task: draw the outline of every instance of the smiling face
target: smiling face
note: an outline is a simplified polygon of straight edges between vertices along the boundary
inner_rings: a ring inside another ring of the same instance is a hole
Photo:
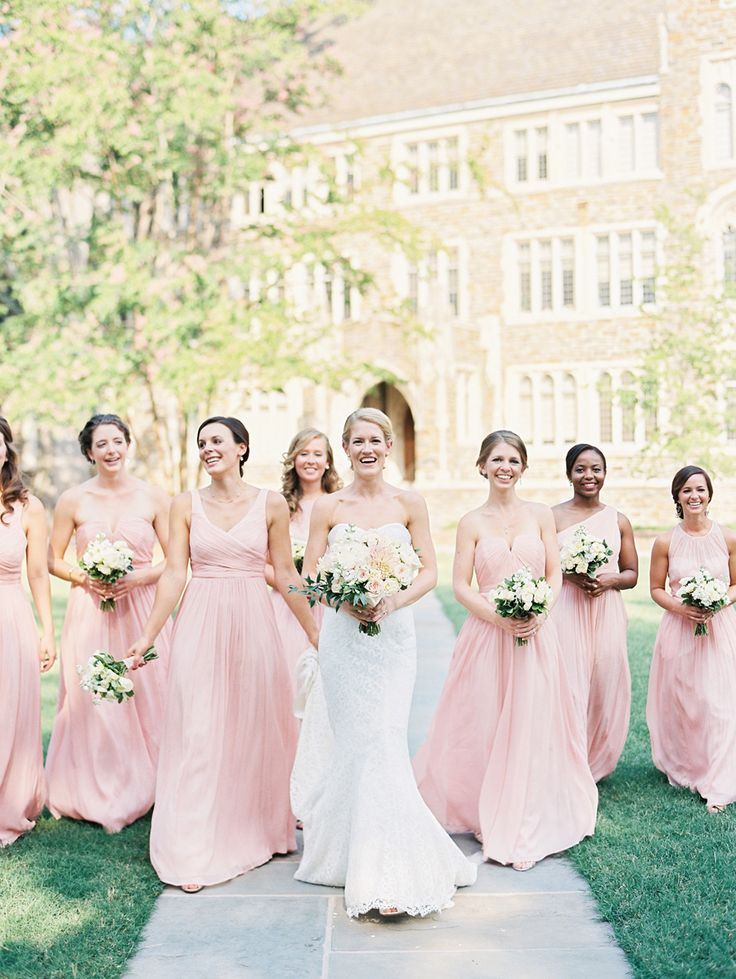
[[[681,507],[683,516],[704,514],[710,501],[710,496],[705,478],[702,473],[695,473],[683,485],[677,495],[677,500]]]
[[[203,427],[200,431],[198,439],[198,445],[199,457],[209,475],[214,476],[220,475],[234,468],[239,470],[239,462],[246,450],[246,444],[236,442],[232,431],[225,425],[219,422],[214,422]]]
[[[384,434],[378,425],[367,421],[360,420],[355,422],[351,428],[347,442],[343,446],[355,473],[370,476],[381,474],[393,442],[386,440]]]
[[[498,442],[490,451],[486,459],[481,462],[479,466],[480,473],[488,479],[490,485],[504,489],[514,485],[521,476],[525,468],[520,452],[513,446],[505,442]]]
[[[605,482],[606,471],[604,461],[598,452],[591,450],[585,450],[578,455],[573,464],[570,474],[570,478],[575,495],[587,499],[598,496]]]
[[[98,472],[111,475],[117,473],[124,467],[128,451],[128,444],[124,433],[116,425],[106,423],[96,426],[92,433],[90,448],[88,454],[89,458],[96,466]]]
[[[294,458],[294,466],[297,477],[302,486],[315,484],[320,482],[328,466],[328,459],[326,441],[322,436],[315,436],[298,451]]]

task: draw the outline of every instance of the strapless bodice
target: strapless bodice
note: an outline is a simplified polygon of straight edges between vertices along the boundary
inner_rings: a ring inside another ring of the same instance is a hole
[[[477,541],[475,550],[474,565],[480,591],[485,593],[522,566],[528,566],[536,577],[543,576],[545,569],[545,549],[542,540],[537,535],[527,533],[518,535],[509,546],[504,537],[486,536]]]
[[[411,543],[411,534],[406,526],[397,522],[390,522],[374,528],[367,528],[357,527],[357,529],[365,532],[372,531],[382,535],[392,537],[402,542]],[[328,543],[331,544],[341,536],[344,536],[343,531],[355,525],[342,522],[334,525],[330,530],[328,536]]]
[[[22,565],[24,560],[27,542],[22,526],[22,503],[16,502],[13,506],[13,512],[4,514],[4,520],[0,520],[0,584],[20,582]],[[0,503],[0,511],[3,507]]]
[[[77,526],[75,533],[76,551],[78,558],[82,556],[91,540],[97,535],[103,533],[110,541],[124,540],[133,552],[133,563],[136,568],[150,564],[152,559],[156,536],[153,526],[146,518],[133,516],[121,518],[113,532],[107,521],[100,519],[87,520]]]

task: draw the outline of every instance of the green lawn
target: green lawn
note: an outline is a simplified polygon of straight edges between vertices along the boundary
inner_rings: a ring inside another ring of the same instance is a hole
[[[702,800],[688,791],[674,789],[652,765],[645,713],[648,673],[659,613],[647,595],[645,567],[640,587],[625,596],[630,617],[629,648],[633,688],[632,719],[624,754],[614,774],[601,784],[596,834],[570,851],[570,858],[590,884],[604,918],[609,921],[638,978],[645,979],[704,979],[736,975],[736,814],[733,807],[720,815],[709,815]],[[440,586],[437,594],[457,630],[466,613],[454,600],[450,587]]]
[[[162,887],[148,860],[149,817],[112,836],[95,826],[66,819],[57,821],[45,813],[34,830],[0,853],[0,979],[112,979],[121,975]],[[58,667],[42,678],[42,719],[45,745],[50,735],[58,687]],[[65,593],[62,586],[54,587],[54,607],[57,626],[61,621]]]

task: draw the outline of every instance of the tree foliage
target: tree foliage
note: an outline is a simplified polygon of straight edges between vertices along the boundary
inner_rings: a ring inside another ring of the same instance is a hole
[[[331,337],[334,327],[322,307],[294,302],[288,283],[295,266],[340,268],[353,288],[369,293],[373,278],[343,254],[348,234],[354,249],[362,237],[394,242],[407,236],[401,221],[341,201],[330,160],[288,136],[302,109],[320,97],[321,80],[336,69],[314,44],[331,20],[349,9],[341,0],[268,0],[258,3],[217,0],[16,0],[0,4],[0,368],[0,405],[17,413],[27,410],[60,420],[104,404],[152,422],[159,460],[173,485],[187,482],[183,452],[191,412],[205,409],[226,382],[268,390],[296,375],[328,382],[348,373],[352,365]],[[264,204],[275,175],[298,166],[312,175],[303,207]]]
[[[736,433],[736,336],[734,332],[734,297],[703,273],[712,264],[707,260],[708,244],[695,227],[676,221],[666,210],[658,216],[666,232],[667,261],[661,272],[651,340],[643,354],[639,396],[646,416],[658,420],[647,432],[646,467],[655,471],[664,459],[677,465],[700,464],[717,474],[726,475],[733,471],[733,453],[728,444]]]

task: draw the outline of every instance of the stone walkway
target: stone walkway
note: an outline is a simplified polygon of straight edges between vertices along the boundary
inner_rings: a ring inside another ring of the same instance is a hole
[[[169,887],[158,900],[136,955],[131,959],[125,979],[417,979],[615,979],[626,979],[632,974],[609,926],[598,919],[596,906],[587,884],[564,857],[550,857],[526,874],[482,861],[477,842],[470,836],[458,836],[457,843],[479,863],[478,883],[457,893],[453,909],[423,919],[401,918],[385,922],[373,914],[353,922],[345,915],[341,890],[301,883],[292,879],[299,854],[277,859],[233,881],[190,895]],[[428,726],[449,661],[455,634],[432,594],[417,604],[416,613],[420,662],[410,727],[411,749],[416,750]]]

